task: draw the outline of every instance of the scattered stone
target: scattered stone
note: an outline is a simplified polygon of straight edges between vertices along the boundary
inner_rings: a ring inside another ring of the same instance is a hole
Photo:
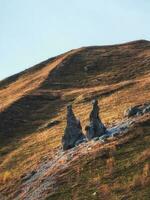
[[[70,106],[67,106],[67,125],[65,129],[64,136],[63,135],[62,140],[63,150],[67,150],[74,147],[78,144],[79,144],[84,141],[85,137],[82,131],[82,129],[81,124],[79,119],[76,119],[75,115],[74,114],[72,109],[72,105],[68,105]]]
[[[147,106],[147,107],[143,109],[143,114],[150,112],[150,105]]]
[[[97,137],[93,138],[94,141],[98,141],[99,139],[99,137]]]
[[[105,134],[106,135],[101,135],[103,136],[99,137],[99,140],[106,141],[108,137],[111,137],[109,135]]]
[[[99,137],[105,134],[106,132],[106,128],[103,123],[102,123],[100,118],[99,115],[99,111],[98,102],[99,101],[95,100],[93,102],[93,108],[90,114],[90,123],[87,127],[86,125],[85,131],[86,129],[86,135],[88,139],[89,140],[90,140],[96,137]]]
[[[87,150],[92,150],[92,148],[90,147],[88,147]]]
[[[88,141],[86,140],[88,139],[84,138],[80,140],[78,140],[75,144],[75,146],[77,146],[84,142],[84,143]]]
[[[116,132],[111,136],[116,137],[120,135],[120,132]]]
[[[84,68],[85,73],[86,72],[88,71],[88,67],[86,65]]]
[[[67,155],[67,162],[71,160],[72,159],[72,155]]]
[[[97,192],[95,192],[91,195],[96,196]]]
[[[23,182],[27,181],[28,180],[34,175],[36,174],[36,171],[34,170],[30,172],[30,173],[22,175],[21,177]]]
[[[140,108],[139,110],[138,106],[134,106],[136,107],[131,107],[127,109],[124,113],[124,116],[129,118],[130,117],[137,115],[139,112],[140,114]]]
[[[48,123],[47,128],[50,128],[59,124],[61,122],[58,120],[53,120],[55,121],[50,121],[52,122]]]
[[[150,112],[150,104],[145,104],[141,105],[137,105],[133,107],[128,108],[130,109],[125,110],[124,115],[124,116],[129,118],[135,116],[139,116],[147,113]]]

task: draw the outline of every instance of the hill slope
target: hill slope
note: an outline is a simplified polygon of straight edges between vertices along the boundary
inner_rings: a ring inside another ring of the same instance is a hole
[[[81,120],[84,127],[88,121],[88,115],[91,108],[90,101],[96,97],[100,98],[101,110],[101,115],[104,122],[107,126],[112,124],[122,119],[124,110],[133,105],[145,103],[150,101],[150,41],[141,40],[119,45],[97,47],[86,47],[71,51],[43,62],[19,74],[15,75],[0,82],[0,103],[1,107],[0,118],[0,173],[0,181],[1,183],[0,190],[3,194],[7,193],[8,199],[11,199],[11,194],[21,186],[20,178],[23,174],[36,169],[43,160],[51,159],[60,145],[60,141],[65,125],[65,108],[68,103],[72,102],[76,114]],[[122,160],[122,166],[124,161]],[[76,196],[74,199],[78,199]]]

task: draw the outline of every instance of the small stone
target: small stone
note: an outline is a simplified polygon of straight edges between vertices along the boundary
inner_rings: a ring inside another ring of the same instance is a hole
[[[97,192],[95,192],[91,195],[96,196]]]
[[[101,140],[105,141],[109,136],[110,135],[101,135],[103,136],[99,137],[99,140]]]
[[[61,122],[58,120],[53,120],[55,121],[50,121],[52,122],[48,123],[47,128],[50,128],[59,124]]]
[[[85,141],[82,139],[80,140],[78,140],[75,144],[75,146],[77,146]]]
[[[146,103],[142,105],[138,105],[131,107],[128,109],[124,111],[124,116],[130,118],[130,117],[139,116],[144,114],[150,112],[150,104],[148,103]]]
[[[97,137],[93,138],[94,141],[98,141],[99,139],[99,137]]]
[[[36,174],[36,171],[34,170],[30,172],[30,173],[22,175],[21,177],[23,182],[27,181],[28,180],[34,175]]]
[[[148,106],[147,107],[143,109],[143,114],[150,112],[150,105]]]

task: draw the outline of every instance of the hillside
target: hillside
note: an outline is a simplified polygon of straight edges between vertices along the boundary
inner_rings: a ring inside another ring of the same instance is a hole
[[[91,100],[96,97],[100,99],[101,113],[101,117],[108,128],[110,126],[124,119],[123,114],[125,110],[131,106],[146,103],[150,101],[150,41],[140,40],[119,45],[86,47],[70,51],[58,56],[47,60],[25,71],[4,80],[0,82],[0,184],[0,192],[5,199],[15,199],[21,193],[22,181],[24,174],[37,170],[42,163],[52,160],[60,147],[60,143],[66,123],[66,105],[72,101],[75,114],[80,118],[84,129],[88,121],[89,113],[91,109]],[[102,178],[102,185],[98,186],[102,189],[103,194],[105,190],[112,196],[112,189],[117,188],[113,195],[112,199],[126,199],[125,193],[130,193],[128,199],[137,199],[138,192],[129,189],[124,187],[123,182],[133,181],[124,179],[130,179],[139,174],[149,161],[149,153],[145,160],[142,162],[136,161],[143,152],[149,152],[149,137],[148,133],[150,128],[149,119],[149,115],[142,118],[137,119],[137,125],[131,129],[136,139],[132,140],[115,153],[116,166],[115,172],[110,176],[106,174],[106,177],[101,176],[95,169],[101,168],[101,172],[105,172],[106,159],[103,160],[94,153],[95,157],[89,156],[87,161],[87,154],[84,159],[77,159],[73,165],[76,168],[70,168],[63,172],[59,177],[60,185],[50,199],[77,199],[90,199],[95,190],[96,178],[99,182]],[[145,194],[144,199],[148,199],[148,192],[147,185],[142,188],[140,184],[139,189],[140,195]],[[114,187],[114,182],[120,184],[120,188]],[[96,193],[93,199],[98,199],[97,188]],[[82,192],[88,194],[84,198]],[[126,165],[126,155],[129,155]],[[125,173],[123,171],[124,167],[127,169]],[[97,153],[101,149],[97,147]],[[83,182],[88,183],[83,186]],[[138,162],[137,168],[135,162]],[[70,183],[64,189],[67,183]],[[129,138],[131,134],[129,130]],[[141,140],[140,134],[143,136]],[[111,189],[107,188],[111,185]],[[55,191],[48,191],[50,193]],[[24,197],[19,199],[26,199]]]

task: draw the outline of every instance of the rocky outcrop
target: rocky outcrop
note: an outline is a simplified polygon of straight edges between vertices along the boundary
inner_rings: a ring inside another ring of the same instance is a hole
[[[88,139],[89,140],[90,140],[94,138],[99,137],[105,134],[106,132],[106,128],[103,123],[102,123],[100,118],[99,115],[99,110],[100,110],[98,105],[98,101],[96,100],[94,100],[93,103],[93,108],[90,114],[90,122],[88,126],[87,125],[85,129],[86,131],[86,135]]]
[[[142,115],[147,113],[150,112],[150,103],[146,103],[144,104],[138,105],[128,108],[130,109],[125,110],[124,115],[126,117],[130,118],[130,117]]]
[[[63,135],[62,140],[63,150],[66,150],[74,147],[79,144],[83,142],[85,138],[84,134],[82,132],[82,128],[80,122],[80,120],[76,118],[74,114],[72,109],[72,105],[68,105],[70,106],[67,106],[67,125],[65,129],[64,136]]]

